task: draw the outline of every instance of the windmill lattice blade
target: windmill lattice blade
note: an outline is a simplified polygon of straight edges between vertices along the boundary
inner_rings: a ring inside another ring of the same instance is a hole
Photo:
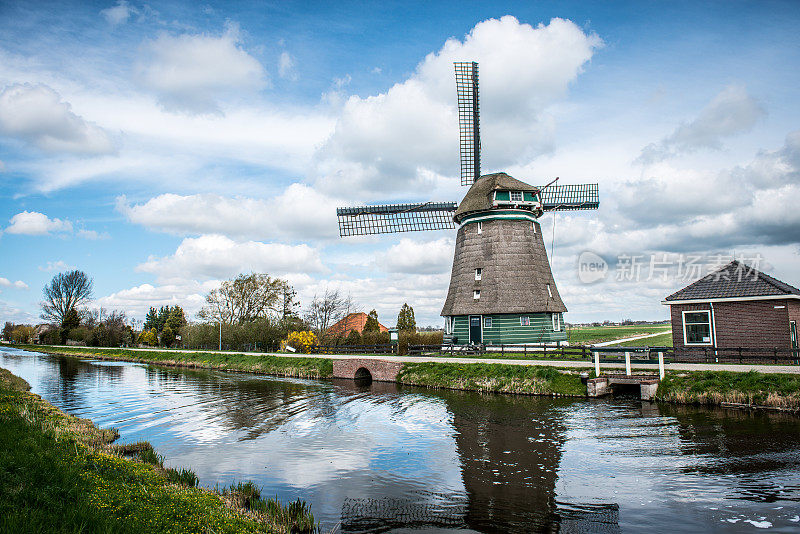
[[[461,185],[472,185],[480,176],[480,139],[479,116],[478,83],[478,64],[474,62],[454,62],[458,100],[460,148]]]
[[[451,229],[456,227],[452,217],[457,207],[457,202],[428,202],[427,203],[383,205],[337,208],[339,231],[341,237],[428,230]]]
[[[574,185],[552,185],[543,189],[541,194],[543,207],[544,211],[561,211],[598,209],[599,205],[599,201],[598,184],[576,184]]]

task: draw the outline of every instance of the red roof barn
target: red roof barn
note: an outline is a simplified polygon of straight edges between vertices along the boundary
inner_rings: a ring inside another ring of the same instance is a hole
[[[725,349],[740,348],[785,349],[798,347],[797,324],[800,319],[800,290],[737,261],[733,262],[667,297],[662,304],[670,305],[674,350],[713,348]]]
[[[353,329],[362,334],[368,315],[362,311],[358,313],[351,313],[329,328],[328,332],[334,335],[340,335],[345,338]],[[380,332],[387,332],[388,328],[379,323]]]

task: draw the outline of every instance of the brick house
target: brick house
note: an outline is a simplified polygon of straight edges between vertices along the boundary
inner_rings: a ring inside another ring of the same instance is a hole
[[[800,290],[737,261],[729,264],[665,298],[662,304],[670,306],[674,347],[676,351],[709,348],[729,349],[740,348],[798,348],[797,325],[800,320]]]
[[[329,334],[345,337],[352,331],[355,330],[360,333],[362,333],[367,320],[368,315],[363,312],[358,313],[351,313],[339,321],[328,329]],[[388,328],[379,323],[380,332],[387,332]]]

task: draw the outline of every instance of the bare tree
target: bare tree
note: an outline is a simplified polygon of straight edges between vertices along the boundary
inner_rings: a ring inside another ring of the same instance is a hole
[[[77,308],[91,299],[93,291],[93,281],[82,271],[75,270],[65,273],[60,273],[53,278],[49,284],[43,288],[44,300],[41,304],[42,312],[41,317],[49,322],[61,325],[68,313],[77,314]]]
[[[306,320],[319,335],[323,337],[329,328],[337,322],[348,315],[354,307],[353,301],[350,296],[344,297],[341,295],[338,289],[331,290],[326,288],[322,296],[319,296],[315,294],[305,316]]]
[[[226,281],[217,289],[211,291],[206,297],[206,306],[197,314],[200,318],[216,322],[229,323],[237,322],[241,324],[252,321],[258,318],[280,317],[284,310],[284,295],[287,291],[291,291],[291,287],[286,281],[279,279],[274,279],[265,274],[253,273],[247,275],[242,274],[232,280]]]

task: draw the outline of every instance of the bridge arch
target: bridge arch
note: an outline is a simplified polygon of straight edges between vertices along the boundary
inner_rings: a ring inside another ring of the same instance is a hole
[[[396,382],[397,376],[403,365],[402,362],[391,361],[374,358],[343,358],[333,360],[333,378],[362,379],[369,378],[374,381],[385,382]]]

